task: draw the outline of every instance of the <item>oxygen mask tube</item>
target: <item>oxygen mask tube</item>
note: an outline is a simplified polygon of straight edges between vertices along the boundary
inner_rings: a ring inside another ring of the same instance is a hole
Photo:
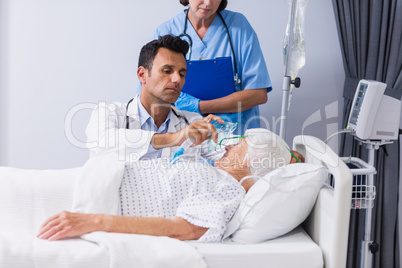
[[[186,150],[194,143],[195,139],[194,137],[189,137],[181,144],[179,149],[175,152],[171,160],[169,161],[173,164],[177,161],[180,156],[183,155]]]

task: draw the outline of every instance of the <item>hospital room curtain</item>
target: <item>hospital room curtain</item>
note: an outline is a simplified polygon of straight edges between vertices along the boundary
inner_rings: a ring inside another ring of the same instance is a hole
[[[386,94],[400,99],[402,90],[402,0],[332,0],[341,48],[346,77],[343,90],[344,103],[343,126],[345,129],[355,91],[360,78],[380,81],[387,84]],[[380,245],[379,250],[374,256],[374,267],[379,268],[400,267],[398,218],[399,178],[399,167],[400,161],[399,140],[392,144],[383,146],[376,152],[375,160],[377,173],[375,178],[376,190],[375,204],[373,210],[373,217],[371,239]],[[347,267],[351,268],[360,267],[361,243],[364,239],[365,209],[351,211]],[[367,149],[354,140],[348,133],[342,137],[340,155],[347,156],[355,156],[367,161]]]

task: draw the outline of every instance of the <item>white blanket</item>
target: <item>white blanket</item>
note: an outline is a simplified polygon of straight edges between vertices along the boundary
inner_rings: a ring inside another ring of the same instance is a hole
[[[83,168],[60,170],[24,170],[4,167],[0,167],[0,267],[119,267],[207,267],[200,254],[190,245],[172,238],[141,235],[95,232],[78,238],[66,239],[52,242],[36,238],[40,225],[49,217],[63,210],[113,214],[117,213],[118,197],[118,187],[120,186],[121,174],[124,164],[115,162],[110,157],[105,155],[89,160]],[[117,187],[115,197],[112,191]]]

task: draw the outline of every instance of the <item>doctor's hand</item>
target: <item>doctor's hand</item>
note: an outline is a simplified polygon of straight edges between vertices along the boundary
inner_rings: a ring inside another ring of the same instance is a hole
[[[208,139],[212,138],[216,143],[218,138],[218,134],[213,124],[211,124],[212,121],[216,121],[222,124],[225,122],[220,118],[221,117],[211,114],[210,114],[199,121],[196,121],[185,128],[178,132],[180,134],[179,138],[180,142],[179,146],[185,140],[190,137],[196,138],[193,145],[198,145]]]
[[[167,133],[161,134],[157,133],[152,136],[151,145],[156,149],[162,149],[167,147],[180,146],[184,141],[190,137],[193,137],[195,140],[192,146],[201,144],[204,141],[211,138],[216,142],[218,138],[218,134],[216,130],[211,121],[216,121],[223,124],[224,122],[220,117],[212,114],[211,114],[201,119],[203,120],[196,121],[186,127],[175,133]]]
[[[100,223],[98,218],[102,215],[94,214],[72,213],[71,212],[63,211],[51,217],[43,223],[38,233],[37,237],[41,239],[46,239],[51,241],[58,240],[63,238],[80,236],[97,230],[97,223]]]

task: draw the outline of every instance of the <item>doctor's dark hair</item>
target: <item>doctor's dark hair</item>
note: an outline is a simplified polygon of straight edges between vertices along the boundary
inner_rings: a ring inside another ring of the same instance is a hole
[[[187,53],[189,49],[189,46],[187,42],[183,40],[176,36],[170,35],[164,35],[155,40],[152,41],[143,46],[140,52],[138,64],[138,67],[142,66],[148,70],[151,70],[153,62],[157,53],[160,48],[166,48],[172,51],[183,54],[185,59]]]
[[[223,11],[226,7],[228,3],[228,1],[226,0],[222,0],[217,10],[217,12],[219,12]],[[180,5],[181,4],[184,6],[188,6],[189,4],[189,0],[178,0],[180,1]]]

